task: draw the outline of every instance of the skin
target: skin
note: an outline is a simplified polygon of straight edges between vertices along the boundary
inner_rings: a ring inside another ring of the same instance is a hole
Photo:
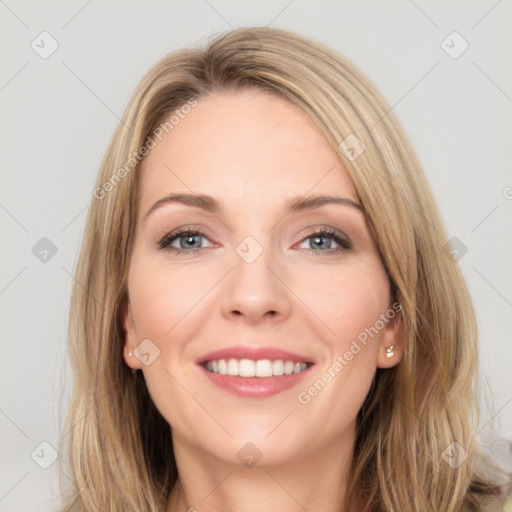
[[[345,168],[323,134],[303,111],[285,100],[259,90],[219,92],[198,101],[198,105],[153,148],[143,163],[138,219],[128,279],[129,301],[124,305],[125,361],[132,368],[142,370],[154,403],[171,427],[180,480],[170,497],[168,511],[188,510],[231,511],[321,510],[325,512],[343,510],[347,473],[354,444],[356,418],[378,367],[386,368],[398,364],[403,350],[398,315],[387,323],[308,404],[301,404],[296,396],[317,381],[365,328],[372,326],[391,305],[389,283],[363,211],[346,204],[331,204],[282,216],[284,204],[290,197],[321,194],[341,196],[358,203],[358,196]],[[269,398],[239,398],[211,384],[194,361],[203,354],[234,345],[273,346],[308,356],[315,364],[299,385]],[[223,210],[216,214],[178,203],[162,204],[146,216],[152,205],[171,192],[209,194],[219,201]],[[164,235],[188,224],[206,234],[190,241],[186,235],[171,244],[187,252],[179,255],[157,244]],[[250,265],[239,256],[235,248],[249,235],[263,248],[263,253]],[[161,353],[147,366],[129,352],[148,337]],[[350,237],[352,247],[336,253],[339,244],[331,238],[311,238],[313,230],[327,227]],[[263,455],[254,467],[247,468],[236,455],[250,441]],[[387,358],[385,347],[394,345],[394,357]]]

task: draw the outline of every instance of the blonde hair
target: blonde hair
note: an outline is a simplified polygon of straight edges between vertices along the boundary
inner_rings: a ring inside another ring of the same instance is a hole
[[[377,371],[372,388],[358,416],[356,444],[349,486],[349,500],[364,500],[364,511],[447,511],[473,510],[498,490],[475,477],[472,470],[476,452],[473,440],[478,413],[475,393],[477,365],[476,326],[470,298],[457,265],[443,252],[446,236],[433,199],[413,151],[389,107],[367,78],[351,62],[316,41],[282,30],[263,28],[239,28],[220,36],[203,49],[184,49],[170,53],[146,74],[132,98],[108,148],[101,167],[90,207],[72,295],[69,331],[69,352],[75,385],[66,423],[69,463],[76,488],[63,511],[163,511],[178,476],[172,448],[171,429],[150,398],[141,370],[131,371],[123,360],[124,333],[119,315],[127,297],[127,279],[137,208],[141,148],[147,147],[160,122],[172,112],[212,92],[247,87],[258,87],[293,102],[305,111],[325,135],[342,160],[353,181],[387,270],[394,299],[402,305],[401,316],[404,338],[403,358],[395,368]],[[469,455],[466,461],[453,469],[442,457],[443,451],[455,441]],[[363,143],[366,149],[355,160],[342,151],[340,144],[351,134]]]

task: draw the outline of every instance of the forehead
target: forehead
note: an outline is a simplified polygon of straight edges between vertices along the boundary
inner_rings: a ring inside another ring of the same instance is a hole
[[[357,200],[357,195],[347,171],[325,136],[303,110],[285,99],[258,89],[217,92],[202,99],[168,131],[145,158],[142,168],[141,203],[156,200],[163,194],[176,191],[210,194],[226,200],[246,201],[250,198],[266,199],[269,203],[286,200],[286,196],[327,193],[342,193],[346,197]]]

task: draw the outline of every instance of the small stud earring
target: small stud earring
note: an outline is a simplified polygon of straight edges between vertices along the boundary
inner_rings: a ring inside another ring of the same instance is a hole
[[[392,345],[387,347],[386,348],[386,357],[388,358],[393,357],[394,353],[393,348],[394,350],[394,346]]]
[[[129,354],[128,354],[130,358],[132,356],[132,352],[130,348]]]

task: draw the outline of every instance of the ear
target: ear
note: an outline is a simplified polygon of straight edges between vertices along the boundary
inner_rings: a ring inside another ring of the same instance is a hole
[[[379,342],[379,350],[377,360],[377,367],[382,368],[390,368],[396,365],[401,360],[403,353],[404,342],[403,335],[402,309],[400,304],[398,309],[395,304],[389,309],[395,312],[394,317],[389,320],[381,331]]]
[[[142,368],[142,364],[139,359],[135,356],[135,349],[138,345],[131,307],[128,299],[127,298],[121,308],[121,314],[124,333],[124,345],[123,356],[127,365],[134,370],[140,369]],[[129,355],[131,351],[131,356]]]

